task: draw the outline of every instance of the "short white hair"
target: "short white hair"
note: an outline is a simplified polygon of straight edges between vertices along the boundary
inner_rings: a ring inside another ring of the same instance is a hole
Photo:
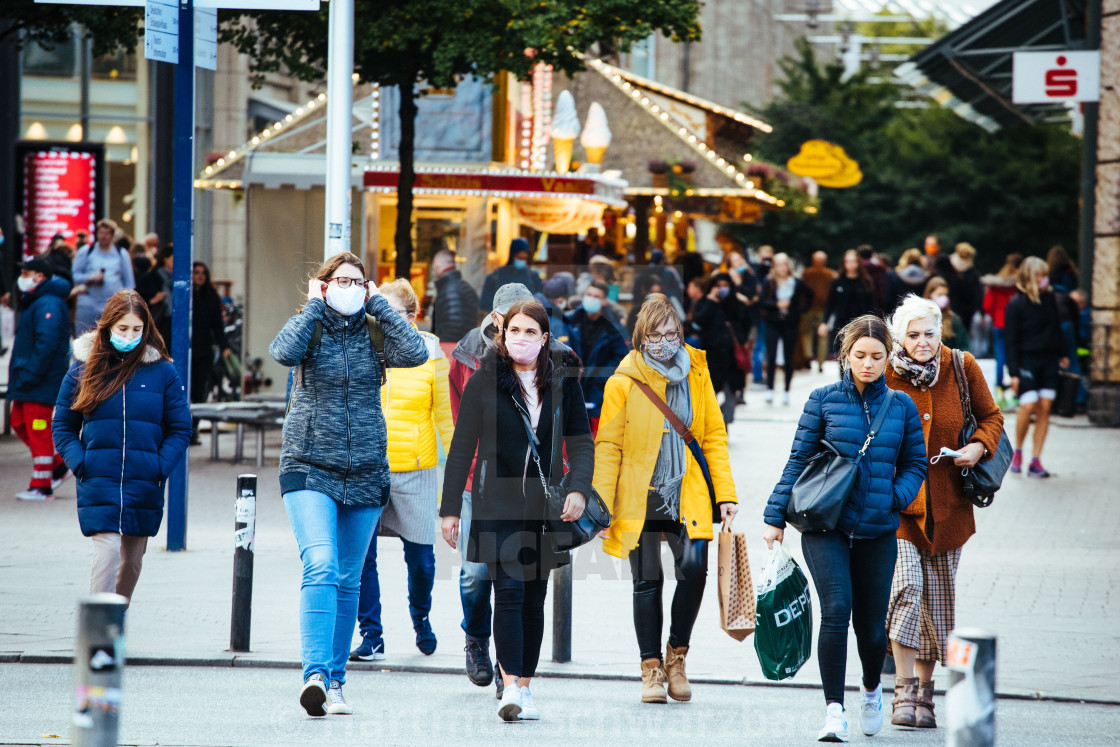
[[[902,301],[892,316],[889,324],[893,337],[897,344],[901,345],[907,334],[910,322],[929,320],[934,321],[940,335],[942,327],[942,312],[935,302],[918,296],[914,294],[909,294]]]

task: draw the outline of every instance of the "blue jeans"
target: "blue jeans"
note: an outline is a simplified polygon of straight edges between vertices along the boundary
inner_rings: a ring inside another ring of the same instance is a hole
[[[1004,329],[992,327],[993,343],[995,363],[995,386],[999,388],[1004,388],[1004,375],[1006,364],[1006,346]]]
[[[896,533],[890,532],[873,539],[851,539],[837,531],[802,534],[802,550],[816,589],[821,611],[821,622],[818,640],[818,661],[826,703],[843,703],[849,620],[855,633],[858,651],[863,670],[863,687],[871,690],[879,685],[888,642],[885,625],[897,553]]]
[[[464,490],[460,521],[459,547],[462,560],[460,575],[460,593],[464,617],[461,627],[468,636],[481,639],[487,639],[491,636],[492,612],[490,599],[493,584],[486,563],[469,562],[466,558],[471,516],[471,496],[469,491]]]
[[[434,548],[430,545],[414,543],[401,537],[407,569],[409,608],[414,627],[427,619],[431,609],[435,572]],[[382,637],[380,589],[377,565],[377,552],[378,536],[375,530],[370,542],[362,571],[357,613],[360,633],[363,637],[376,640]]]
[[[283,501],[298,544],[303,565],[300,612],[301,652],[304,679],[315,673],[323,674],[324,679],[345,682],[345,669],[356,620],[361,572],[364,558],[382,509],[371,507],[342,505],[325,494],[316,491],[300,490],[284,494]]]
[[[766,335],[767,324],[763,321],[759,320],[757,328],[757,333],[752,358],[752,376],[754,383],[761,384],[764,380],[763,373],[767,350]]]

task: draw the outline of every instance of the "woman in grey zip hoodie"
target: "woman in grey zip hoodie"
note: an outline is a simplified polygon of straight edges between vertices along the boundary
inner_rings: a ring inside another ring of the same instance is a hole
[[[279,479],[285,507],[300,549],[303,565],[300,620],[304,684],[299,701],[310,716],[353,713],[342,695],[346,663],[355,626],[362,564],[381,510],[388,500],[390,475],[386,449],[386,428],[380,402],[382,370],[366,315],[374,316],[383,331],[385,364],[390,367],[413,367],[428,361],[428,351],[421,337],[364,278],[365,270],[358,256],[343,252],[326,261],[310,282],[308,300],[301,312],[290,318],[269,347],[271,356],[282,365],[299,366],[284,427]]]

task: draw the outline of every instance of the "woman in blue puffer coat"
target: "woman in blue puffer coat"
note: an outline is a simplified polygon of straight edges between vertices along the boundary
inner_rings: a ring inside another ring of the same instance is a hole
[[[842,381],[813,390],[801,416],[789,460],[766,506],[764,538],[769,546],[784,539],[785,515],[792,487],[825,438],[844,458],[853,459],[868,439],[870,427],[882,405],[891,408],[859,466],[859,477],[834,530],[802,534],[801,546],[820,601],[821,625],[818,640],[818,659],[826,702],[826,717],[819,741],[848,742],[848,723],[843,706],[849,618],[855,631],[863,673],[860,720],[863,733],[871,736],[881,729],[883,718],[880,677],[887,645],[885,623],[897,550],[895,532],[899,525],[899,513],[916,498],[926,475],[924,437],[917,409],[911,398],[900,392],[889,392],[883,377],[892,345],[890,330],[880,318],[867,314],[848,323],[838,335],[840,358],[844,371]]]
[[[130,599],[137,583],[148,538],[157,534],[162,521],[166,478],[189,444],[192,426],[187,395],[152,320],[147,305],[135,290],[120,290],[108,300],[95,328],[73,342],[74,361],[64,380],[56,402],[52,425],[55,447],[76,476],[78,517],[82,533],[94,539],[94,556],[91,578],[91,593],[114,592]]]
[[[384,336],[384,364],[390,368],[411,368],[428,362],[428,348],[418,333],[365,278],[365,267],[358,257],[345,251],[327,260],[310,281],[307,301],[300,312],[289,319],[268,348],[280,365],[298,367],[291,392],[291,407],[284,424],[279,481],[284,504],[303,560],[300,613],[303,683],[299,701],[310,716],[353,713],[342,695],[347,660],[357,619],[361,571],[379,517],[390,496],[390,472],[387,454],[387,434],[380,396],[383,374],[366,315],[375,317]]]

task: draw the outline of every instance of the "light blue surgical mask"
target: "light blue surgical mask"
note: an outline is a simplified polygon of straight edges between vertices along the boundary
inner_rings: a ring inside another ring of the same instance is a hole
[[[131,339],[126,339],[115,332],[111,332],[110,342],[115,349],[122,353],[128,353],[135,349],[141,342],[142,335],[138,335]]]
[[[582,300],[582,308],[589,314],[598,314],[602,308],[602,301],[596,297],[588,296],[584,296]]]
[[[521,270],[525,270],[528,266],[528,262],[523,259],[513,259],[513,265],[516,269]]]

